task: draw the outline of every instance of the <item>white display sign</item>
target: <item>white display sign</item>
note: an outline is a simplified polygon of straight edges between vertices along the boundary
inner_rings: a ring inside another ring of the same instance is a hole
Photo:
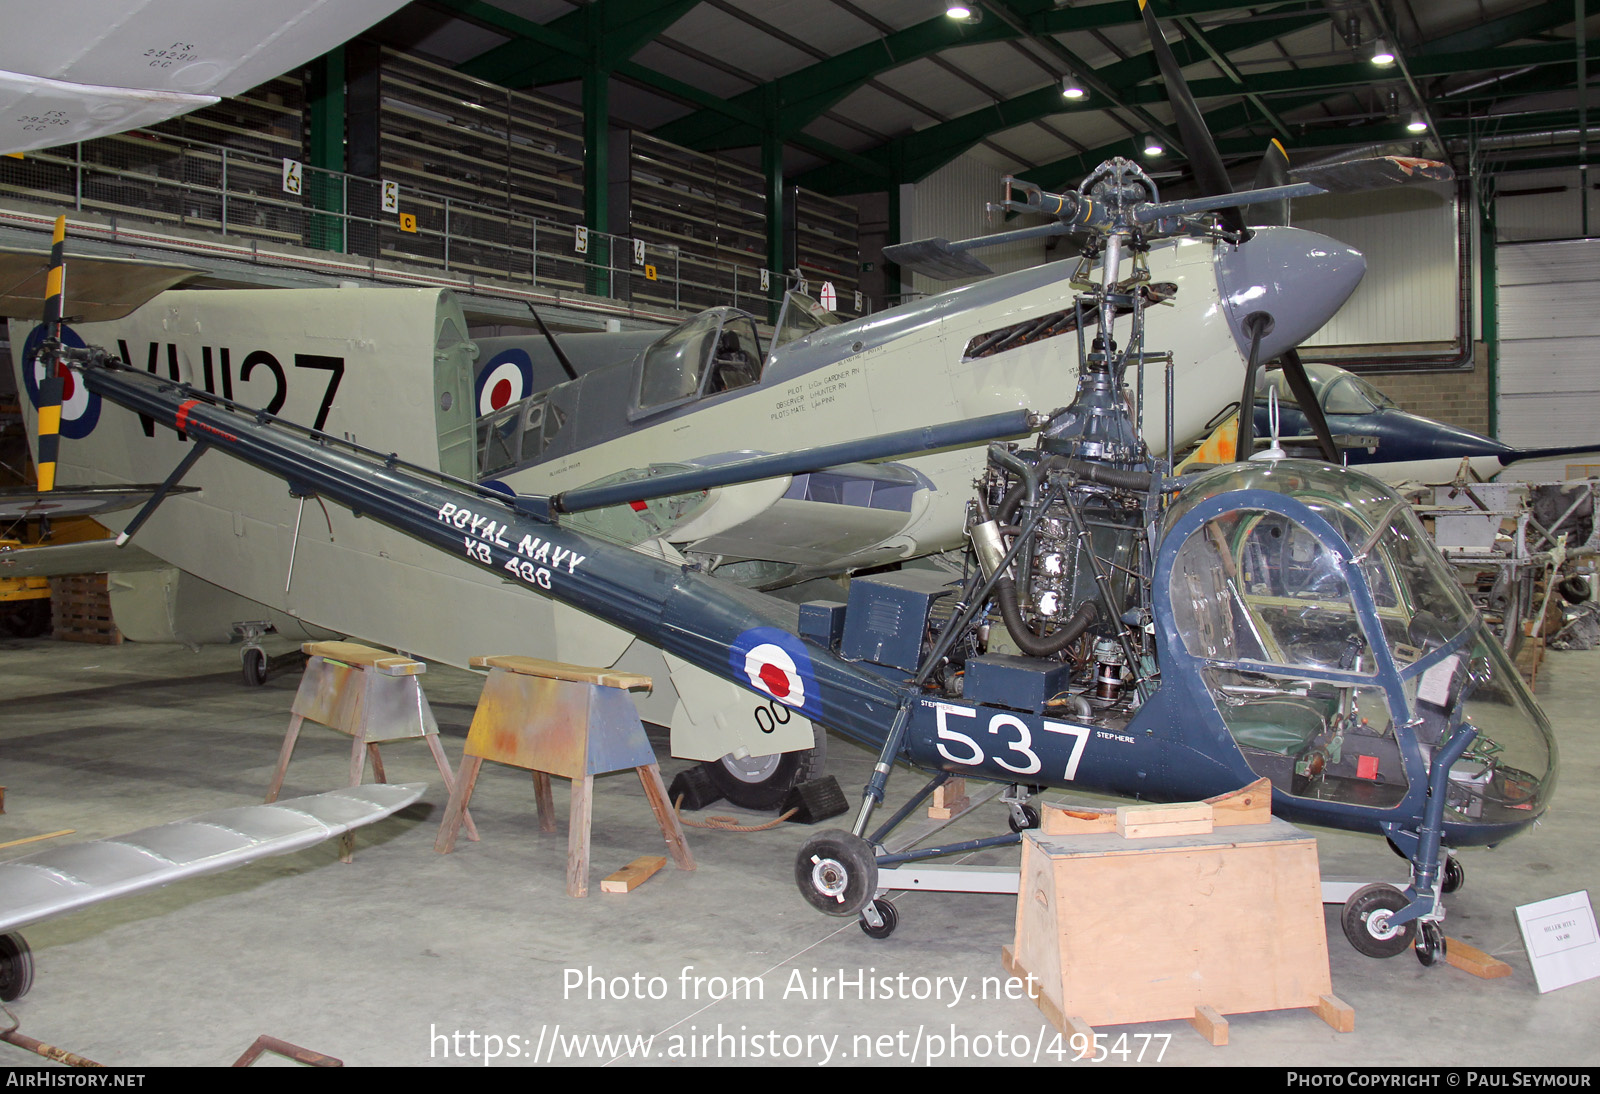
[[[381,208],[384,213],[398,213],[398,183],[384,179],[381,183]]]
[[[836,288],[832,282],[824,282],[821,287],[819,300],[823,308],[830,312],[836,311],[838,305]]]
[[[282,162],[282,188],[284,192],[294,195],[300,195],[303,190],[303,166],[301,162],[285,158]]]
[[[1586,890],[1517,907],[1516,914],[1539,991],[1543,993],[1600,976],[1600,936],[1597,932],[1595,915]]]
[[[634,265],[645,266],[645,242],[640,239],[634,239],[633,244]]]
[[[768,291],[770,287],[770,271],[763,267],[760,271],[760,289],[764,292]]]
[[[575,226],[575,238],[574,245],[576,253],[581,254],[587,254],[589,241],[588,236],[588,229],[584,226]]]
[[[862,295],[859,289],[854,292],[854,309],[858,314],[862,309]]]

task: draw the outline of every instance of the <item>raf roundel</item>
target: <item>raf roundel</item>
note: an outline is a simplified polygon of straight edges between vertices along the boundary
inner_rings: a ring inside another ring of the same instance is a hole
[[[753,685],[786,705],[801,707],[805,704],[805,684],[792,657],[781,647],[773,643],[764,643],[751,649],[745,656],[744,672]]]
[[[68,439],[83,439],[91,433],[97,424],[101,409],[101,399],[85,387],[76,373],[63,369],[63,389],[61,411],[60,434]],[[33,405],[38,408],[40,402],[39,384],[45,377],[45,365],[36,359],[37,346],[46,338],[46,327],[41,324],[33,328],[25,340],[22,349],[23,360],[31,363],[22,370],[25,389]],[[61,342],[69,347],[84,348],[84,339],[64,323],[61,328]]]
[[[772,627],[759,627],[742,632],[729,649],[731,668],[745,680],[754,691],[814,719],[821,718],[821,696],[817,686],[811,661],[803,642],[788,632]]]
[[[532,393],[532,359],[525,350],[514,348],[501,351],[484,366],[477,380],[477,399],[479,416],[491,414],[525,398]]]

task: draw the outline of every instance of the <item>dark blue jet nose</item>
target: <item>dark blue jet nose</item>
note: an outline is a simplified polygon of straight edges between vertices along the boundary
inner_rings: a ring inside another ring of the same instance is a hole
[[[1365,271],[1365,259],[1359,251],[1319,233],[1296,228],[1271,226],[1253,229],[1250,237],[1236,247],[1224,249],[1215,266],[1222,304],[1241,353],[1248,356],[1251,340],[1247,319],[1258,312],[1272,316],[1271,329],[1263,336],[1258,357],[1263,362],[1294,348],[1319,329],[1337,312],[1357,287]]]

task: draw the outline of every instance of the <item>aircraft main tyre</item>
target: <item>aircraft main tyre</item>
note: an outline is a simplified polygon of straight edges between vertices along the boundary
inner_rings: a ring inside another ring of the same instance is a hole
[[[872,848],[864,839],[844,830],[827,830],[808,839],[798,853],[795,865],[795,878],[801,893],[812,906],[826,914],[842,917],[856,916],[875,895],[877,884],[876,856]]]
[[[1397,927],[1389,927],[1388,920],[1390,916],[1406,907],[1409,901],[1403,893],[1388,884],[1375,883],[1357,890],[1345,903],[1341,918],[1341,926],[1352,946],[1366,956],[1378,958],[1393,957],[1410,947],[1416,932],[1416,920]]]
[[[777,810],[793,786],[821,777],[826,759],[826,731],[820,726],[813,724],[814,745],[811,749],[785,753],[737,758],[731,754],[703,765],[717,791],[733,805],[755,811]]]
[[[0,934],[0,1001],[10,1002],[20,998],[30,989],[33,978],[33,962],[30,947],[19,933]]]

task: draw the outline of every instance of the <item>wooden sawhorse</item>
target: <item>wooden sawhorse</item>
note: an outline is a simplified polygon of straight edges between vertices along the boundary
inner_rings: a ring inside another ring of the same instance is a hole
[[[346,641],[303,642],[302,651],[310,656],[290,711],[292,715],[265,802],[277,801],[302,723],[307,719],[353,737],[349,785],[360,785],[369,755],[377,782],[387,782],[377,744],[420,737],[428,744],[448,793],[454,794],[455,780],[439,740],[437,723],[417,678],[427,667],[420,661]],[[470,840],[479,838],[469,815],[464,818]],[[343,846],[343,860],[348,861],[348,845]]]
[[[571,779],[567,873],[567,893],[575,898],[587,895],[594,776],[632,767],[636,769],[672,857],[681,870],[696,869],[681,826],[669,803],[656,760],[627,690],[653,686],[649,676],[566,664],[519,656],[472,657],[471,666],[491,670],[474,715],[454,789],[436,841],[436,852],[449,853],[453,848],[484,759],[532,770],[540,829],[548,833],[556,830],[550,775]]]

